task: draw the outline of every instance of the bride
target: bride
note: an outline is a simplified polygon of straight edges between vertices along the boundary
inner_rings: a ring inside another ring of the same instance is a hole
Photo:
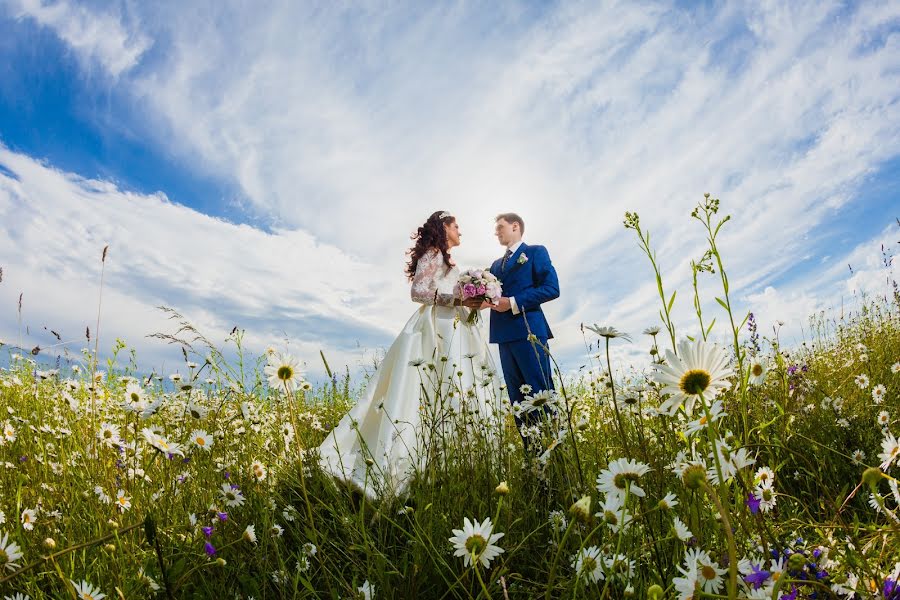
[[[482,301],[462,301],[458,287],[459,270],[448,252],[460,244],[461,235],[454,216],[440,211],[432,214],[413,237],[415,244],[409,251],[410,259],[406,272],[411,282],[411,299],[421,305],[408,321],[385,355],[358,402],[330,433],[319,448],[320,464],[324,471],[362,490],[371,498],[401,495],[414,477],[440,449],[450,432],[450,422],[459,414],[489,422],[500,417],[500,394],[493,360],[479,326],[467,324],[468,308],[477,309]]]

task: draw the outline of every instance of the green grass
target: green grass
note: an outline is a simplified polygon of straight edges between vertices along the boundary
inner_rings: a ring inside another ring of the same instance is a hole
[[[725,332],[734,372],[723,395],[724,416],[687,438],[682,432],[689,422],[707,413],[659,415],[660,386],[638,372],[625,384],[610,385],[605,344],[625,343],[620,339],[585,339],[600,352],[591,375],[565,375],[561,417],[541,431],[544,460],[526,460],[511,415],[499,424],[483,423],[466,414],[456,414],[406,496],[372,503],[354,489],[337,485],[317,468],[316,448],[360,393],[346,379],[289,395],[266,388],[261,359],[248,359],[241,350],[240,330],[227,340],[238,347],[240,360],[226,365],[218,349],[195,331],[184,357],[197,363],[179,368],[185,378],[175,386],[166,378],[134,379],[134,360],[121,362],[122,343],[93,385],[93,353],[85,351],[79,372],[41,373],[31,358],[11,353],[11,369],[0,372],[0,422],[15,431],[0,442],[0,532],[21,548],[18,570],[7,567],[0,552],[0,596],[20,592],[34,598],[76,598],[70,580],[87,580],[112,598],[185,598],[351,598],[367,580],[378,598],[554,598],[689,597],[674,588],[688,548],[704,551],[725,572],[715,590],[720,597],[748,597],[745,562],[730,585],[728,568],[742,558],[775,575],[765,581],[768,598],[797,586],[798,597],[830,597],[843,586],[869,596],[891,576],[900,557],[897,495],[889,488],[897,466],[869,472],[870,485],[860,483],[866,467],[877,467],[886,431],[896,431],[900,409],[900,299],[896,293],[864,300],[858,313],[811,319],[808,341],[797,348],[782,348],[777,336],[759,339],[758,351],[744,315],[732,315],[722,263],[716,262],[716,275],[722,278]],[[611,462],[626,456],[650,468],[626,486],[630,526],[616,530],[610,526],[622,513],[600,512],[597,478]],[[465,567],[448,540],[467,518],[481,520],[491,517],[504,552],[487,567]],[[727,443],[720,464],[744,448],[756,461],[717,484],[710,481],[717,462],[708,454],[713,443]],[[754,514],[746,503],[760,466],[774,471],[775,507]],[[123,408],[128,383],[146,384],[146,402],[162,401],[157,411],[145,418]],[[603,559],[596,582],[575,573],[572,557],[593,547]],[[183,445],[186,458],[168,456],[147,443],[145,427]],[[661,347],[677,338],[658,268],[663,323]],[[710,470],[682,478],[670,465],[691,459],[691,448]],[[716,260],[717,207],[703,203],[712,247],[707,262]],[[746,371],[761,357],[769,367],[763,384],[751,385]],[[104,444],[97,436],[103,422],[118,426],[122,444]],[[224,483],[237,485],[245,502],[226,507],[221,490]],[[206,430],[215,441],[206,451],[188,441],[194,430]],[[675,515],[692,531],[693,539],[681,542],[672,530]],[[591,510],[582,520],[569,508],[587,495]],[[25,530],[20,518],[25,508],[37,511],[33,530]],[[678,500],[675,507],[663,508],[658,502],[670,492]],[[633,342],[654,350],[657,337],[645,336]],[[132,505],[125,511],[115,505],[119,490]],[[872,397],[874,386],[886,387],[880,405]],[[267,469],[263,480],[253,471],[254,460]],[[255,527],[256,543],[246,540],[245,528]],[[882,410],[888,412],[886,428],[876,422]],[[865,389],[854,381],[860,374],[869,378]],[[507,482],[509,493],[498,493],[498,483]],[[645,251],[657,266],[647,236]],[[875,511],[869,498],[885,506]]]

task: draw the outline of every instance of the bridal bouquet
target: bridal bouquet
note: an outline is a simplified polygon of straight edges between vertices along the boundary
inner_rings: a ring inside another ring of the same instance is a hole
[[[495,304],[502,295],[501,282],[487,270],[477,269],[470,269],[461,273],[457,284],[460,292],[460,297],[464,300],[475,299]],[[470,325],[477,323],[480,318],[480,311],[472,308],[467,321]]]

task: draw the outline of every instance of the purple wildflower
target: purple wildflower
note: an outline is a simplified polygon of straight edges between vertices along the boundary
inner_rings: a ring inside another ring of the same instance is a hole
[[[210,538],[214,530],[215,529],[211,526],[205,526],[201,527],[201,529],[204,534],[206,538]]]
[[[208,541],[205,544],[204,549],[207,555],[211,557],[212,556],[216,553],[216,550],[214,546]]]
[[[753,586],[754,589],[758,589],[771,577],[771,573],[761,569],[759,565],[751,564],[753,572],[744,577],[745,582]]]
[[[747,497],[746,504],[750,510],[752,514],[756,515],[759,511],[760,501],[753,493],[749,493]]]

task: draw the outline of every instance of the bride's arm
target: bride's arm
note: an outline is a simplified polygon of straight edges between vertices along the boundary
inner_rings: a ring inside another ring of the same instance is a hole
[[[459,305],[458,292],[455,285],[453,293],[443,293],[438,289],[437,280],[440,273],[443,261],[442,253],[435,251],[430,251],[419,258],[411,288],[411,297],[413,301],[424,304],[450,306]]]

